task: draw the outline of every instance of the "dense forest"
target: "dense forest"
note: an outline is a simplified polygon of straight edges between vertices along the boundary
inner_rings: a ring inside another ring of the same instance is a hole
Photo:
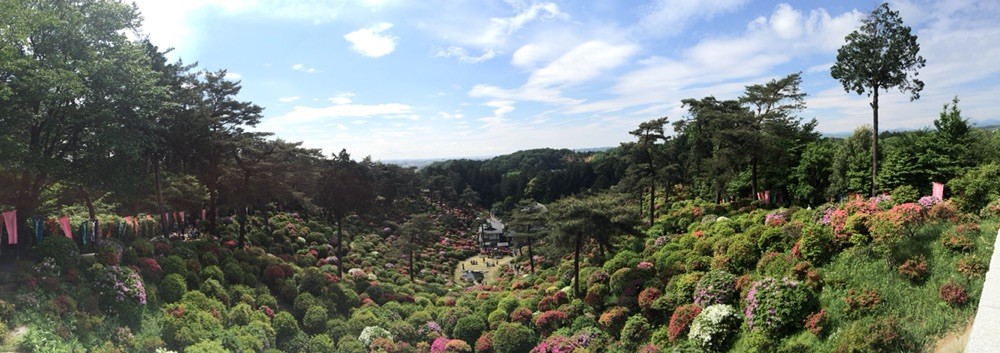
[[[737,98],[695,97],[683,100],[684,116],[654,117],[630,130],[633,139],[606,150],[535,149],[480,160],[462,159],[439,162],[417,169],[352,156],[346,149],[331,155],[253,129],[264,117],[261,106],[237,98],[242,87],[224,71],[199,70],[197,65],[167,59],[168,52],[137,35],[141,16],[133,6],[109,0],[0,1],[0,209],[5,214],[0,258],[0,349],[33,352],[500,352],[832,351],[837,352],[927,350],[943,334],[959,328],[974,314],[1000,215],[1000,131],[975,128],[961,112],[959,98],[944,103],[931,128],[879,133],[876,92],[893,84],[916,94],[924,83],[912,80],[875,82],[873,125],[860,126],[847,138],[823,137],[805,114],[807,96],[799,73],[751,85]],[[507,221],[517,251],[488,283],[467,283],[454,275],[467,259],[481,256],[475,230],[491,214]],[[865,83],[851,83],[850,56],[845,54],[834,71],[849,91],[864,92]],[[899,16],[883,5],[870,14],[865,23]],[[947,192],[936,198],[932,183],[944,183]],[[921,58],[902,70],[924,66]]]

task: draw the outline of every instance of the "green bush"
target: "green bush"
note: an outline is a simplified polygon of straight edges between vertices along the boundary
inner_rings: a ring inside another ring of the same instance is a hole
[[[613,273],[619,269],[624,268],[634,268],[641,260],[641,256],[636,252],[629,250],[621,250],[612,258],[604,263],[602,267],[606,273]]]
[[[223,272],[218,266],[211,265],[204,268],[201,273],[201,276],[206,279],[214,279],[220,283],[224,283],[225,279]]]
[[[475,342],[481,334],[489,328],[487,321],[482,317],[478,315],[471,315],[459,319],[454,328],[452,337],[455,338],[460,339],[466,342]]]
[[[760,257],[760,252],[757,245],[750,236],[744,234],[736,237],[730,243],[726,251],[727,263],[727,268],[734,273],[742,273],[752,270],[757,263]]]
[[[802,230],[802,234],[797,246],[798,252],[802,258],[811,262],[816,265],[821,265],[828,261],[833,254],[834,248],[833,238],[830,228],[821,225],[813,224],[807,226]]]
[[[202,341],[184,348],[184,353],[217,353],[230,352],[229,350],[224,348],[221,342],[217,340],[205,340],[207,341]]]
[[[620,338],[620,342],[626,344],[627,348],[634,349],[648,340],[651,333],[651,327],[646,318],[638,314],[629,317],[621,331]]]
[[[763,252],[781,252],[786,250],[791,246],[789,239],[786,238],[785,234],[782,230],[782,228],[767,228],[760,236],[757,242],[758,248]]]
[[[538,338],[532,330],[518,323],[503,323],[495,330],[493,335],[494,345],[493,345],[495,353],[522,353],[530,351],[534,347],[537,342]]]
[[[200,285],[200,291],[208,296],[216,299],[229,306],[230,301],[229,294],[225,289],[222,284],[214,279],[207,279]]]
[[[909,203],[913,202],[917,202],[921,196],[919,191],[912,186],[908,185],[902,185],[892,190],[891,195],[892,202],[895,204]]]
[[[757,265],[757,273],[763,276],[769,276],[779,278],[789,276],[797,262],[793,256],[787,253],[782,253],[770,252],[761,257]]]
[[[63,271],[72,268],[76,268],[80,260],[80,255],[78,246],[73,240],[62,236],[49,236],[43,238],[41,242],[33,248],[36,258],[40,259],[51,258],[55,260],[55,264]]]
[[[186,262],[178,255],[170,255],[163,260],[160,264],[162,269],[165,274],[177,274],[184,277],[188,274]]]
[[[159,296],[164,303],[172,303],[181,300],[182,296],[187,292],[187,286],[183,277],[178,274],[174,273],[168,275],[162,280],[158,289]]]
[[[308,308],[306,311],[302,322],[304,331],[311,334],[317,334],[326,330],[326,325],[328,318],[327,309],[321,305],[315,305]]]
[[[308,345],[308,352],[333,352],[334,346],[332,339],[328,335],[324,334],[317,334],[312,336],[309,340]]]
[[[368,349],[355,337],[349,336],[342,336],[337,343],[337,348],[336,353],[368,353]]]
[[[165,340],[170,346],[175,348],[186,347],[204,341],[218,339],[224,330],[221,320],[207,311],[193,308],[188,308],[181,306],[173,306],[166,309],[163,331],[163,336]]]
[[[300,331],[297,321],[288,311],[281,311],[277,313],[273,319],[273,326],[279,341],[283,338],[288,338]]]

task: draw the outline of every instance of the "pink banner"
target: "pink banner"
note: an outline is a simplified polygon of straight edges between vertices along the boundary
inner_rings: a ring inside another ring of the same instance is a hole
[[[204,220],[206,219],[207,211],[208,210],[204,209],[201,212],[201,219]]]
[[[16,209],[11,211],[5,212],[3,214],[4,225],[5,224],[8,235],[8,244],[17,244],[17,232],[16,213]]]
[[[180,211],[179,214],[180,222],[183,223],[185,222],[185,211]]]
[[[67,216],[63,216],[59,218],[59,220],[60,226],[63,232],[66,237],[72,239],[73,237],[72,233],[72,229],[69,218]]]
[[[943,200],[944,198],[944,189],[945,185],[941,183],[934,182],[932,185],[933,189],[932,196],[938,198],[936,199]]]

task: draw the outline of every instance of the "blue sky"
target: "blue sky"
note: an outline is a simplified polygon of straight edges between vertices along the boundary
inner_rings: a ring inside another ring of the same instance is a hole
[[[274,132],[277,137],[335,153],[345,148],[355,157],[371,156],[377,160],[486,156],[539,147],[576,148],[611,146],[632,139],[627,133],[643,121],[666,116],[673,122],[686,117],[679,100],[712,95],[720,99],[737,98],[746,86],[802,71],[808,107],[801,117],[818,119],[820,132],[847,132],[872,121],[867,97],[847,93],[828,73],[845,36],[857,27],[860,19],[880,3],[876,1],[645,0],[540,1],[252,0],[138,0],[137,5],[145,18],[143,30],[159,47],[174,47],[173,57],[209,70],[225,69],[244,86],[241,97],[266,108],[258,130]],[[1000,2],[898,0],[890,3],[916,32],[927,65],[918,76],[927,83],[921,99],[915,102],[892,90],[880,102],[880,129],[930,127],[944,104],[957,94],[963,114],[974,122],[998,118],[1000,90]]]

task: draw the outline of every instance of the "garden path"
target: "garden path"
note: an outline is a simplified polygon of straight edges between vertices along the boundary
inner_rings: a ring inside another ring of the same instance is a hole
[[[1000,229],[994,244],[994,250],[986,276],[973,325],[970,333],[968,342],[965,347],[965,352],[996,352],[1000,344],[1000,335],[995,334],[1000,330]]]
[[[485,276],[484,283],[494,282],[498,276],[500,269],[510,264],[513,259],[513,256],[506,256],[499,258],[492,258],[481,255],[476,255],[460,262],[456,267],[454,274],[454,279],[456,283],[463,282],[462,278],[463,270],[477,270],[485,272]],[[487,267],[486,264],[487,260],[492,266]]]

